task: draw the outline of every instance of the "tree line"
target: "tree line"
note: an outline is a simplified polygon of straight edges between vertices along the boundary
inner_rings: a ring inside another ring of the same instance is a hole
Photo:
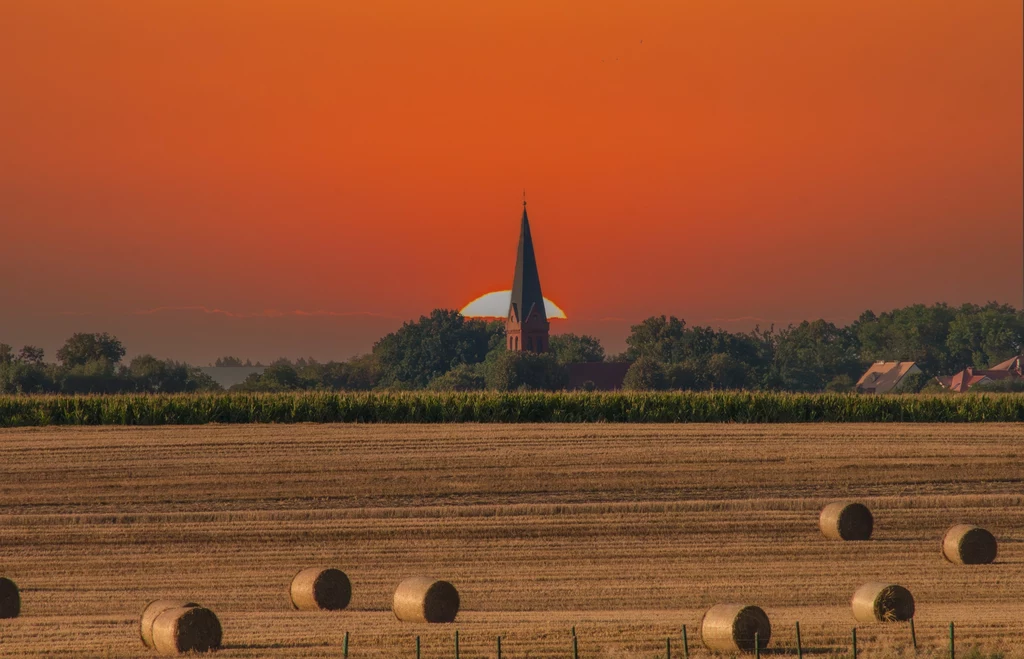
[[[135,357],[127,364],[121,363],[127,351],[117,338],[107,333],[75,333],[56,353],[57,363],[45,363],[43,350],[35,346],[24,346],[16,353],[10,345],[0,343],[0,393],[57,393],[74,394],[140,392],[157,393],[174,393],[217,390],[221,387],[207,375],[197,368],[181,362],[158,359],[148,354]]]
[[[1024,314],[1009,305],[991,303],[984,305],[913,305],[879,314],[867,311],[847,327],[823,320],[807,321],[784,328],[735,333],[698,326],[690,327],[683,320],[672,317],[651,317],[632,328],[625,357],[633,362],[626,384],[633,388],[781,390],[803,392],[852,390],[859,376],[875,361],[914,361],[925,375],[910,378],[903,384],[904,391],[938,390],[933,376],[952,374],[970,366],[983,369],[1020,354],[1024,345]]]
[[[622,361],[631,363],[624,385],[635,390],[681,389],[685,390],[736,389],[808,392],[852,390],[858,377],[873,361],[915,361],[925,374],[905,383],[904,390],[934,389],[933,376],[956,373],[966,367],[985,368],[1020,354],[1024,345],[1024,314],[1008,305],[993,303],[982,305],[914,305],[879,314],[867,311],[847,327],[819,319],[785,327],[735,332],[692,324],[673,316],[652,316],[632,327],[623,353],[608,356],[599,340],[588,335],[560,334],[551,336],[549,353],[539,355],[506,351],[504,322],[464,318],[457,311],[438,309],[377,340],[370,353],[341,362],[279,359],[232,388],[243,391],[422,389],[457,391],[480,390],[563,389],[567,382],[566,364],[581,362]],[[116,338],[106,334],[75,334],[57,353],[57,364],[46,364],[42,349],[27,345],[16,354],[11,347],[0,343],[0,392],[98,393],[119,391],[164,392],[216,390],[218,385],[194,366],[144,355],[122,365],[125,349]],[[248,366],[235,356],[217,359],[217,366]]]
[[[913,305],[879,314],[868,311],[845,327],[820,319],[780,328],[756,328],[749,332],[734,332],[686,323],[682,318],[653,316],[631,327],[625,352],[608,356],[598,339],[588,335],[562,334],[551,336],[549,355],[507,352],[503,323],[464,318],[453,310],[436,310],[379,339],[371,353],[342,364],[293,364],[283,361],[260,376],[252,376],[240,389],[274,391],[303,388],[476,390],[561,389],[566,382],[565,364],[580,362],[623,361],[631,363],[624,385],[635,390],[681,389],[686,390],[736,389],[808,392],[852,390],[861,374],[874,361],[915,361],[926,375],[906,379],[903,391],[935,390],[933,376],[956,373],[966,367],[985,368],[1020,354],[1024,346],[1024,314],[1009,305],[993,303],[982,305]]]

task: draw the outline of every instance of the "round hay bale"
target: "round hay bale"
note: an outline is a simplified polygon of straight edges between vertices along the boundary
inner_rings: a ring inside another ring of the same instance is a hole
[[[20,613],[20,609],[21,603],[19,590],[16,584],[8,578],[0,577],[0,619],[11,618],[17,617]]]
[[[714,606],[705,613],[701,622],[701,637],[704,644],[709,650],[720,652],[755,652],[755,633],[760,649],[766,648],[771,638],[771,628],[769,619],[765,612],[757,606],[736,604],[721,604]]]
[[[951,563],[964,565],[987,564],[995,560],[997,553],[997,543],[993,534],[983,528],[967,524],[958,524],[948,529],[943,538],[941,546],[943,556]]]
[[[203,652],[220,649],[222,641],[222,629],[219,621],[214,613],[208,609],[199,606],[171,608],[162,611],[155,619],[152,625],[152,636],[155,649],[164,655],[173,655],[188,652]]]
[[[400,583],[395,592],[393,603],[393,612],[399,620],[407,622],[449,623],[455,620],[460,604],[459,593],[451,583],[426,577],[411,577]]]
[[[845,541],[870,540],[873,528],[873,517],[870,510],[862,503],[842,501],[828,504],[822,509],[819,519],[819,526],[822,533],[826,538]]]
[[[154,648],[153,633],[153,624],[156,618],[163,612],[169,609],[199,607],[198,603],[175,600],[165,600],[161,599],[152,601],[145,607],[140,617],[140,637],[144,645],[150,648]]]
[[[915,609],[914,600],[910,592],[902,586],[880,582],[873,582],[862,585],[854,594],[851,602],[854,618],[861,623],[882,622],[907,621],[913,617]]]
[[[350,581],[346,574],[338,569],[315,567],[302,570],[292,580],[289,590],[290,599],[294,608],[298,610],[343,610],[350,603],[352,591]]]

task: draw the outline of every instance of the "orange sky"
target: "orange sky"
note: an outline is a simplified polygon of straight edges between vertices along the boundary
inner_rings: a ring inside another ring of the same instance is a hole
[[[1022,144],[1022,4],[1019,0],[862,2],[679,0],[656,2],[236,0],[0,0],[0,277],[16,284],[0,287],[0,342],[55,345],[72,331],[116,331],[131,350],[204,362],[228,351],[265,360],[279,355],[336,358],[367,350],[378,334],[436,306],[459,307],[478,295],[510,286],[522,189],[527,189],[544,292],[571,317],[557,329],[593,332],[619,350],[630,323],[657,312],[734,328],[820,317],[846,323],[866,308],[881,310],[914,302],[1021,300]]]

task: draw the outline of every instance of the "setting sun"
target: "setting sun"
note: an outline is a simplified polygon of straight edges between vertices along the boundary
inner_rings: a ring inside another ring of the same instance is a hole
[[[466,317],[483,318],[504,318],[508,312],[511,299],[511,289],[488,293],[475,299],[461,309],[461,314]],[[545,297],[544,302],[547,319],[567,319],[565,312],[551,300]]]

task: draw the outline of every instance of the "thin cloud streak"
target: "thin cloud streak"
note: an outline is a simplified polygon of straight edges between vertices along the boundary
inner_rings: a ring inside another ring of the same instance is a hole
[[[754,316],[739,316],[737,317],[714,317],[709,320],[712,322],[726,323],[745,322],[751,322],[777,324],[798,322],[802,321],[784,320],[770,319]]]
[[[276,309],[267,309],[260,312],[239,312],[218,308],[211,308],[201,305],[191,306],[162,306],[130,312],[130,315],[151,315],[165,313],[190,312],[197,312],[210,315],[219,315],[227,317],[243,319],[252,318],[307,317],[369,317],[389,319],[400,319],[396,316],[368,311],[351,311],[347,312],[324,310],[297,310],[284,311]]]
[[[240,319],[296,317],[364,317],[379,318],[391,320],[401,320],[399,316],[368,311],[354,311],[304,310],[298,309],[285,311],[276,309],[267,309],[260,312],[241,312],[218,308],[213,308],[202,305],[192,305],[188,306],[164,306],[128,311],[118,311],[107,313],[68,311],[55,312],[57,316],[89,317],[105,315],[120,316],[148,316],[162,314],[185,313],[198,313]]]
[[[768,324],[778,327],[786,327],[792,325],[798,325],[803,322],[816,320],[814,318],[800,319],[790,319],[784,320],[763,318],[754,316],[740,316],[730,318],[720,317],[710,318],[711,322],[727,323],[750,322],[755,322],[761,324]],[[838,325],[842,326],[851,324],[857,318],[853,317],[844,316],[831,319],[830,321]]]

